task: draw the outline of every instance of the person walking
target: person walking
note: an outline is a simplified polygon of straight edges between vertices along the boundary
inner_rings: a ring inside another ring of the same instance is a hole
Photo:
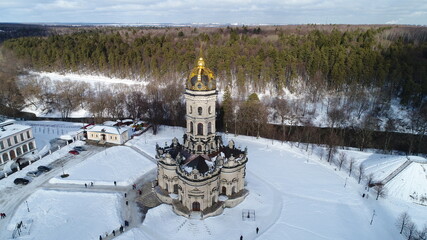
[[[256,229],[256,234],[258,234],[259,230],[258,226]]]
[[[241,240],[243,240],[243,236],[241,234],[240,239]]]
[[[87,184],[85,182],[85,188],[87,188]]]
[[[117,184],[115,180],[114,183],[115,187]]]
[[[112,231],[113,235],[114,237],[115,235],[115,230]]]
[[[123,225],[121,225],[120,228],[120,232],[123,233]]]
[[[102,240],[102,236],[100,234],[99,239],[100,240]]]

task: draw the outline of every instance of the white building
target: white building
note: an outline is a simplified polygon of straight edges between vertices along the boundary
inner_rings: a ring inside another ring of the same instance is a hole
[[[7,120],[4,122],[0,123],[0,162],[2,165],[11,160],[15,160],[24,155],[30,152],[33,153],[36,151],[36,145],[31,126],[17,124],[15,120]]]
[[[88,140],[99,141],[99,143],[104,143],[123,144],[127,141],[129,140],[129,128],[127,127],[121,127],[102,125],[95,125],[92,127],[87,129],[86,131]]]

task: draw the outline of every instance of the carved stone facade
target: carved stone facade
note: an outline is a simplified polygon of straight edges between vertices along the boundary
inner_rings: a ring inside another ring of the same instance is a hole
[[[186,112],[187,130],[183,137],[183,144],[179,143],[178,139],[174,138],[171,145],[163,147],[156,146],[156,158],[158,162],[158,168],[156,192],[160,200],[173,206],[174,211],[178,214],[188,217],[192,212],[200,212],[202,218],[220,214],[225,207],[233,207],[243,201],[249,192],[245,189],[245,174],[247,159],[247,149],[243,151],[235,147],[232,140],[224,147],[221,137],[217,135],[215,122],[216,116],[215,106],[217,97],[216,85],[212,71],[205,67],[204,59],[200,58],[197,65],[190,74],[186,87],[185,97],[186,101]]]

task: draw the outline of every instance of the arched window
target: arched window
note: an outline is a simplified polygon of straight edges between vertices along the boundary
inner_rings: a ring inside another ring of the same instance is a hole
[[[30,150],[34,149],[34,145],[33,142],[30,142],[29,144],[29,148]]]
[[[189,113],[192,114],[192,106],[190,104],[190,108]]]
[[[202,115],[202,107],[198,107],[198,114],[201,115]]]
[[[190,133],[193,133],[193,122],[190,122]]]
[[[197,146],[197,151],[201,152],[202,150],[202,146],[200,145]]]
[[[28,152],[28,148],[27,145],[23,145],[23,151],[24,153]]]
[[[173,191],[175,194],[178,194],[178,184],[174,184]]]
[[[8,161],[9,159],[9,157],[7,153],[5,153],[4,152],[3,157],[4,162]]]
[[[211,114],[211,106],[209,106],[208,111],[209,114]]]
[[[201,123],[200,122],[197,126],[197,135],[203,135],[203,124]]]
[[[22,151],[20,147],[19,147],[16,149],[17,155],[18,156],[22,155]]]
[[[13,150],[12,149],[9,153],[11,159],[12,159],[16,158],[15,151]]]
[[[212,132],[212,125],[210,121],[208,124],[208,134],[211,134]]]
[[[226,187],[224,186],[223,185],[221,193],[222,195],[226,195]]]

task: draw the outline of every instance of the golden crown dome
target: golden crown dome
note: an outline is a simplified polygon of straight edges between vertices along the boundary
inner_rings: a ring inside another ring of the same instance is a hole
[[[215,90],[216,88],[216,83],[214,79],[214,75],[213,73],[209,68],[205,67],[205,62],[203,58],[199,58],[197,65],[191,72],[188,79],[187,84],[187,89],[191,90],[200,91],[204,91]]]

